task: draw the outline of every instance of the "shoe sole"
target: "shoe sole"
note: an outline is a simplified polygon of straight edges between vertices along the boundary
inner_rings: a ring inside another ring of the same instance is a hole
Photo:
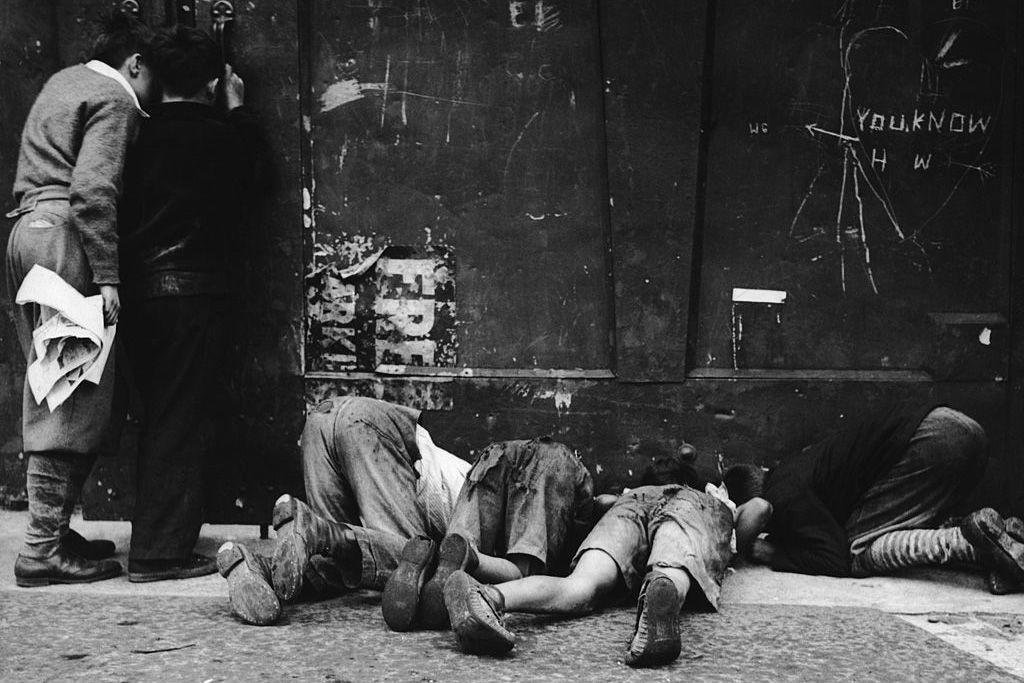
[[[222,547],[217,556],[218,571],[228,582],[229,603],[234,614],[242,621],[248,624],[261,626],[276,623],[281,615],[281,604],[273,587],[267,582],[258,566],[258,562],[249,549],[232,543],[230,547]]]
[[[411,630],[417,616],[420,594],[426,580],[426,576],[436,555],[437,543],[427,539],[417,538],[409,541],[403,548],[399,564],[385,584],[382,596],[382,614],[385,622],[391,630],[403,632]]]
[[[445,603],[459,647],[464,652],[471,654],[504,655],[514,648],[516,636],[502,626],[489,623],[490,611],[482,597],[476,594],[477,589],[472,578],[463,571],[455,571],[445,583],[443,591]],[[484,602],[481,606],[477,601]]]
[[[216,562],[214,561],[206,564],[186,569],[179,569],[156,572],[133,572],[129,571],[128,578],[129,582],[134,583],[144,583],[168,580],[178,580],[202,577],[216,573],[218,569]]]
[[[993,528],[987,523],[988,519],[972,514],[964,524],[962,530],[968,541],[983,553],[987,553],[1001,570],[1010,578],[1014,578],[1018,582],[1024,582],[1024,545],[1014,540],[1006,531]]]
[[[677,660],[681,650],[681,639],[679,625],[679,598],[674,583],[667,577],[660,577],[652,580],[647,587],[642,614],[638,621],[646,620],[648,637],[644,650],[638,655],[634,655],[627,649],[625,663],[632,667],[646,667],[662,665]]]
[[[303,573],[309,557],[305,541],[295,531],[296,526],[301,521],[299,517],[304,514],[304,510],[297,499],[290,496],[286,499],[279,499],[273,510],[273,525],[278,537],[278,543],[272,559],[272,581],[274,590],[281,600],[290,601],[297,597],[303,585]]]
[[[424,586],[420,596],[419,615],[421,625],[425,628],[435,630],[447,630],[450,626],[450,619],[443,594],[444,584],[455,571],[465,570],[469,559],[468,541],[460,535],[450,535],[443,538],[438,551],[438,565],[433,575]]]
[[[112,569],[92,577],[84,578],[67,579],[50,577],[27,578],[23,577],[15,577],[17,586],[26,588],[37,587],[42,587],[55,584],[82,584],[89,583],[116,578],[123,573],[123,569],[118,564],[117,569]]]

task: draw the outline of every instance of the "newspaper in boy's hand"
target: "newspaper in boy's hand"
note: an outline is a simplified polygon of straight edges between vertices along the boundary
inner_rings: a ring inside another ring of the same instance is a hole
[[[50,410],[54,410],[68,398],[82,381],[99,383],[116,331],[116,326],[105,327],[103,320],[102,299],[99,295],[86,297],[69,285],[54,272],[35,264],[24,280],[16,296],[17,304],[36,303],[43,307],[44,321],[33,331],[33,350],[35,359],[28,368],[27,377],[30,389],[37,403],[41,403],[45,399]]]

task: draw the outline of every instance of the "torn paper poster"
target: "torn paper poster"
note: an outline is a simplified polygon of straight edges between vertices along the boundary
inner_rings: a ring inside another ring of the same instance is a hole
[[[36,264],[29,272],[18,291],[16,298],[16,304],[36,303],[43,307],[45,320],[33,331],[33,348],[35,359],[27,369],[27,379],[34,398],[40,404],[45,399],[50,410],[54,410],[66,400],[83,381],[99,384],[116,332],[116,326],[104,327],[102,298],[98,295],[87,297],[78,292],[55,273]]]

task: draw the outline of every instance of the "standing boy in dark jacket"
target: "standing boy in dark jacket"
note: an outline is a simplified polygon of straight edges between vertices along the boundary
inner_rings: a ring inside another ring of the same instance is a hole
[[[143,115],[140,103],[147,103],[156,87],[147,64],[151,30],[131,18],[118,14],[108,19],[93,48],[93,60],[61,70],[48,80],[34,103],[24,126],[13,195],[19,207],[7,215],[19,218],[9,238],[6,259],[7,282],[12,302],[27,273],[37,264],[53,271],[83,295],[101,294],[106,325],[116,324],[120,310],[117,226],[117,208],[126,151]],[[68,399],[53,411],[34,400],[26,378],[23,403],[23,450],[28,460],[26,485],[29,513],[25,544],[16,561],[14,572],[18,586],[91,582],[120,575],[122,565],[109,558],[116,550],[110,541],[86,541],[67,525],[104,438],[111,414],[114,379],[114,354],[108,358],[99,384],[82,383]],[[32,332],[55,312],[35,304],[14,307],[15,328],[28,365],[35,361]]]
[[[231,289],[228,270],[237,224],[251,202],[258,138],[244,105],[244,84],[222,61],[219,47],[207,33],[196,29],[177,27],[158,33],[153,45],[153,66],[164,88],[162,100],[142,127],[128,162],[128,175],[121,217],[121,263],[130,297],[124,316],[124,340],[142,405],[142,428],[139,444],[136,503],[129,561],[129,580],[137,582],[193,577],[216,572],[215,560],[192,553],[203,521],[204,474],[214,435],[212,414],[226,340],[226,296]],[[213,106],[216,84],[221,74],[225,80],[226,115]]]

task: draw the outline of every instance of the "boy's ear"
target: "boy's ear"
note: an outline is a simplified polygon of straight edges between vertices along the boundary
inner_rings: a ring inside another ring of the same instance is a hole
[[[125,65],[128,71],[128,75],[134,78],[138,77],[141,72],[143,63],[141,54],[137,53],[134,53],[125,60]]]

